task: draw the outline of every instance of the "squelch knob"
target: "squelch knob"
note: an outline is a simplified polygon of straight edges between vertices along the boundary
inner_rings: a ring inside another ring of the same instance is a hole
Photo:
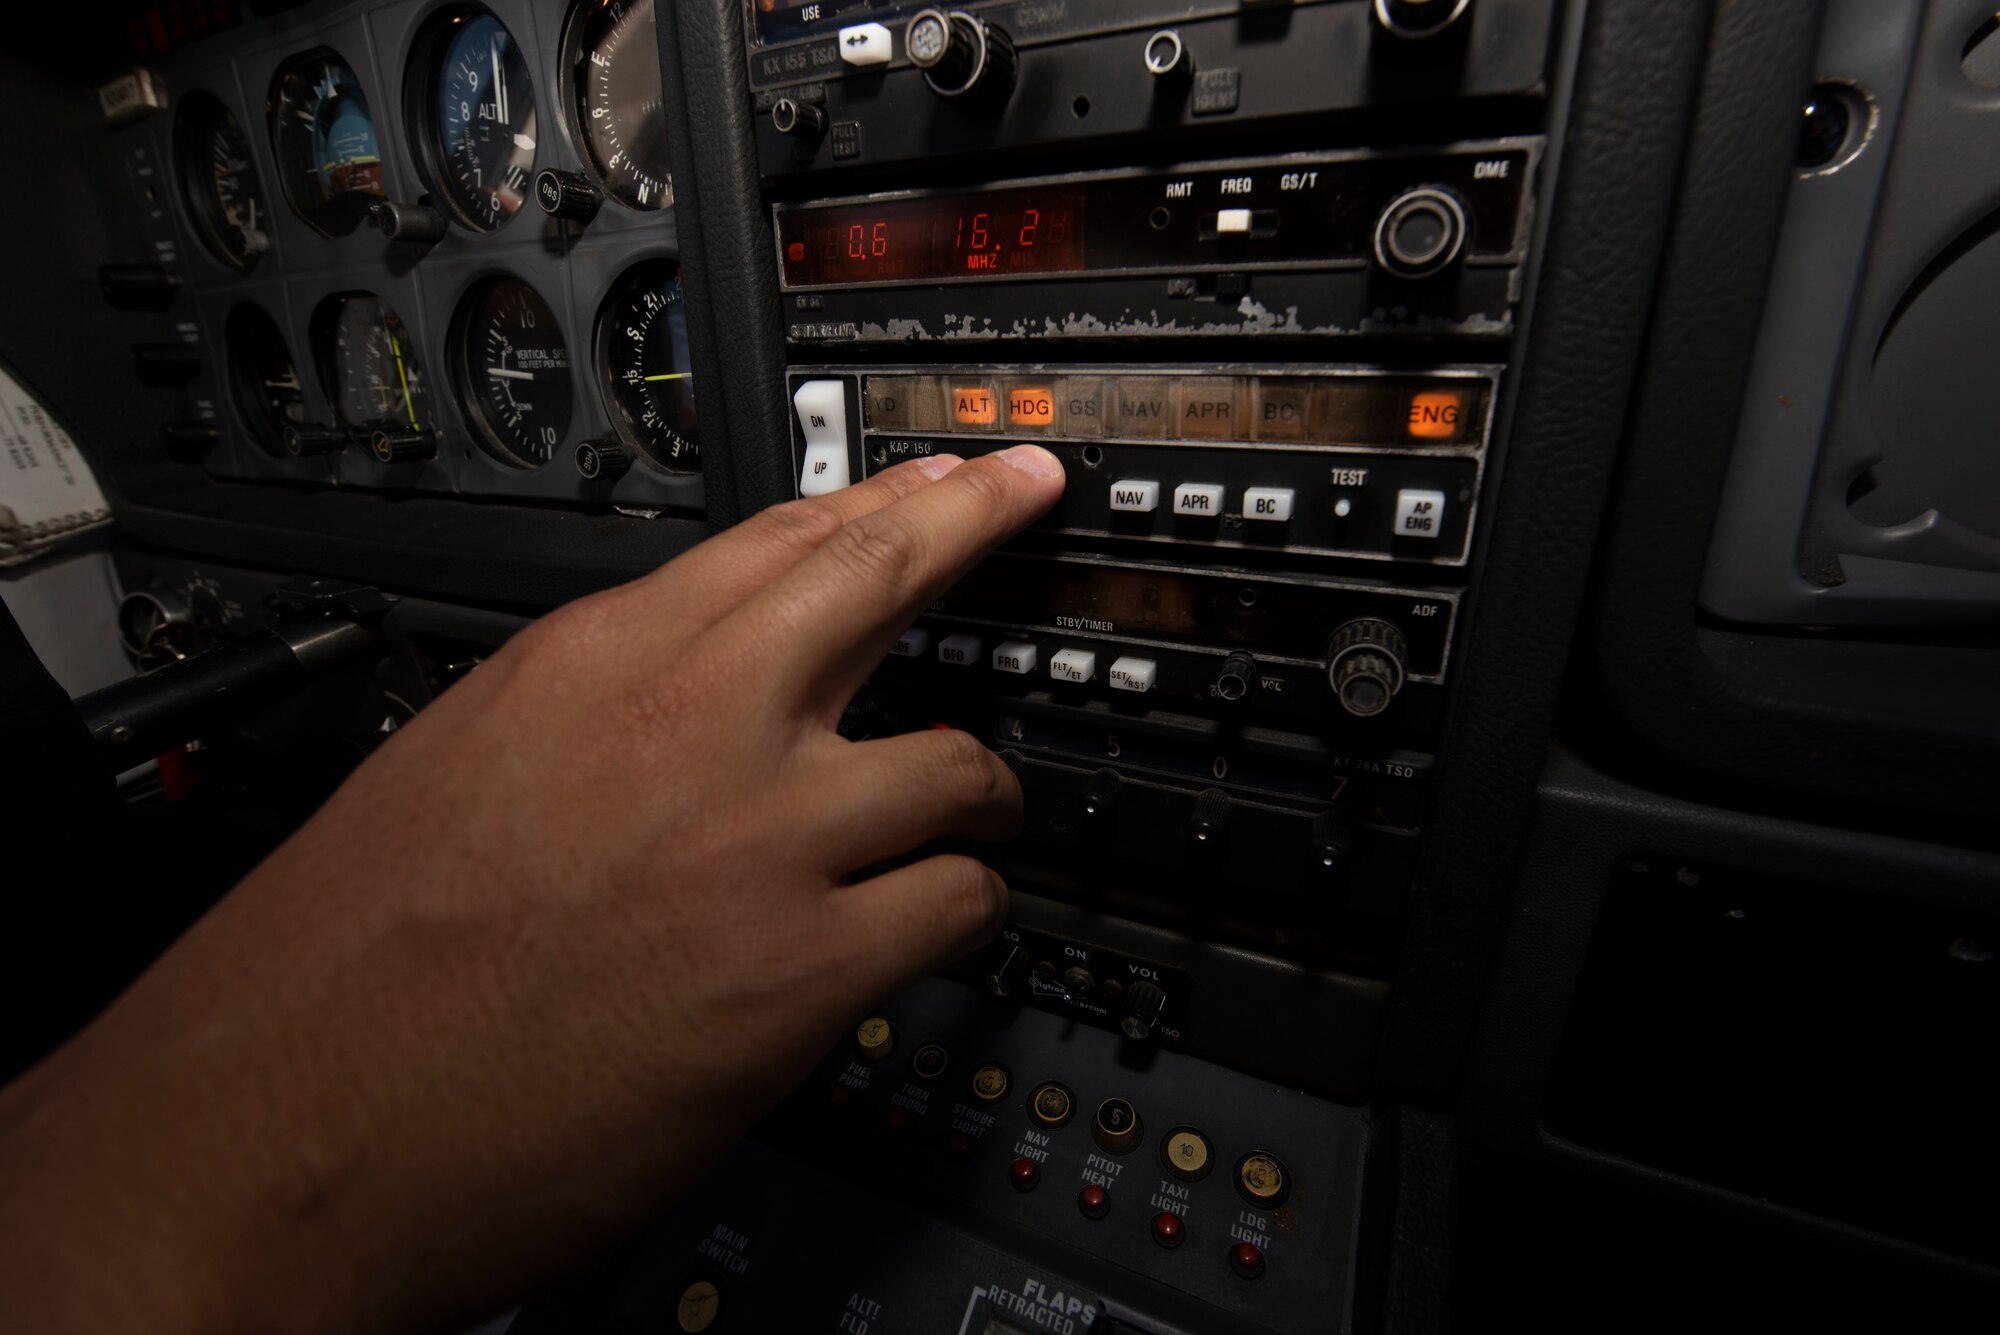
[[[1165,1008],[1167,998],[1163,988],[1148,982],[1135,983],[1127,992],[1124,1013],[1120,1020],[1121,1031],[1130,1038],[1142,1041],[1150,1038]]]
[[[540,207],[550,216],[579,223],[587,223],[595,217],[604,197],[589,178],[578,172],[546,168],[536,176],[535,197]]]
[[[829,123],[827,113],[818,106],[797,101],[789,97],[780,97],[772,104],[771,115],[772,124],[779,133],[814,144],[824,137]]]
[[[1010,996],[1021,979],[1025,978],[1031,970],[1031,962],[1025,950],[1018,944],[1008,943],[997,966],[987,974],[984,981],[988,991],[995,996],[1002,997]]]
[[[370,441],[371,451],[378,460],[384,463],[399,463],[426,460],[434,457],[436,450],[435,434],[428,426],[402,430],[377,429],[372,435]]]
[[[1404,683],[1407,645],[1402,633],[1390,623],[1372,618],[1364,618],[1346,623],[1337,630],[1329,642],[1329,681],[1341,705],[1356,717],[1372,717],[1386,710]]]
[[[574,461],[579,474],[586,479],[616,479],[629,470],[633,461],[631,451],[621,442],[609,438],[580,442],[574,451]]]
[[[912,64],[924,72],[931,89],[940,96],[994,104],[1003,103],[1012,91],[1018,68],[1018,56],[1006,31],[962,10],[926,8],[912,18],[905,32],[905,50]]]
[[[322,455],[344,447],[348,442],[348,433],[340,427],[288,425],[283,431],[282,444],[287,453],[293,456]]]

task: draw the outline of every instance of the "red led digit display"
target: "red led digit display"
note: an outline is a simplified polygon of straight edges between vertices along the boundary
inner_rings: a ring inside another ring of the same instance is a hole
[[[1084,195],[1080,187],[1055,187],[999,190],[848,205],[783,209],[778,218],[781,257],[787,287],[804,288],[878,282],[908,282],[1071,273],[1084,270]]]

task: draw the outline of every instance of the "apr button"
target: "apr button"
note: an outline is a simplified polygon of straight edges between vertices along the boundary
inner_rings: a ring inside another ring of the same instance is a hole
[[[1226,490],[1222,485],[1210,484],[1185,483],[1177,486],[1174,495],[1173,512],[1178,515],[1217,518],[1222,512]]]

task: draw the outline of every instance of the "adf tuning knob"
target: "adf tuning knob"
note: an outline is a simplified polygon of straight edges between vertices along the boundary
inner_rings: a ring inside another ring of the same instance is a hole
[[[1402,633],[1389,623],[1368,617],[1343,624],[1335,633],[1328,646],[1328,678],[1342,706],[1357,717],[1371,717],[1385,711],[1404,683],[1407,646]]]

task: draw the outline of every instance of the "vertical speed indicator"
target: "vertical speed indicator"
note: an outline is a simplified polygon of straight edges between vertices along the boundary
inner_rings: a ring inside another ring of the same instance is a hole
[[[574,403],[570,355],[556,315],[533,288],[516,277],[494,275],[475,284],[461,300],[452,327],[453,369],[460,398],[477,439],[490,455],[517,467],[534,467],[549,462],[569,430]]]
[[[656,40],[654,0],[577,0],[565,25],[561,62],[564,101],[573,122],[572,129],[594,175],[613,198],[634,209],[651,210],[667,207],[673,199],[660,60]]]
[[[598,370],[607,410],[619,438],[671,472],[699,472],[701,465],[686,320],[678,261],[662,257],[640,261],[621,275],[599,311],[595,339]]]

